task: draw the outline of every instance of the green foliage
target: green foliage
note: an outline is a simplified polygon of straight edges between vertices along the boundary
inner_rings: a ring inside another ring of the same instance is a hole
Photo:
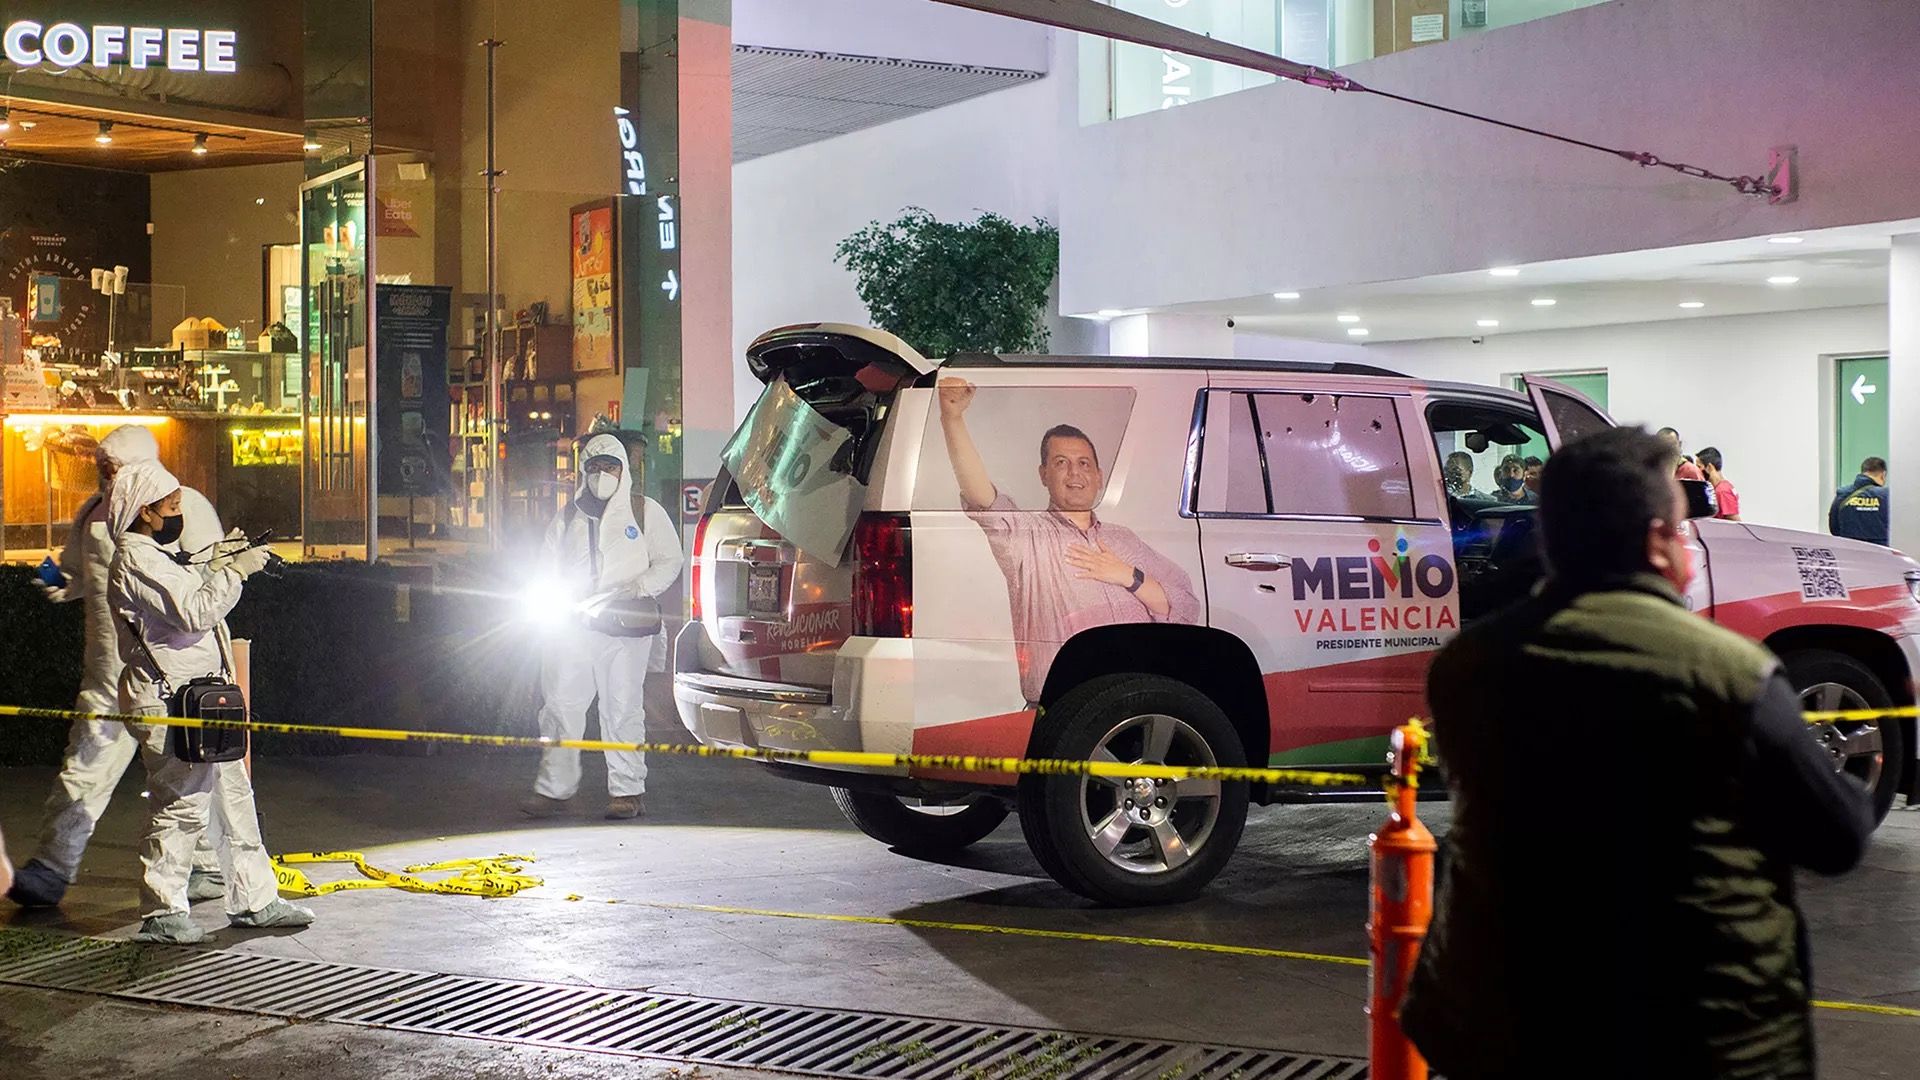
[[[970,223],[943,223],[923,208],[909,207],[892,223],[873,222],[839,242],[836,259],[856,275],[858,293],[877,326],[897,335],[930,358],[945,358],[957,352],[1037,352],[1045,349],[1049,337],[1043,318],[1059,258],[1058,229],[1041,219],[1026,227],[989,211]]]

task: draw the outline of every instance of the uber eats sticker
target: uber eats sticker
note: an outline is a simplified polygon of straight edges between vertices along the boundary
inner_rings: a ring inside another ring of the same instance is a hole
[[[1367,540],[1366,554],[1292,557],[1290,572],[1296,629],[1315,638],[1316,650],[1361,649],[1434,648],[1444,643],[1440,633],[1459,628],[1454,607],[1450,602],[1456,579],[1451,561],[1439,554],[1415,554],[1403,530],[1388,549],[1378,537]]]

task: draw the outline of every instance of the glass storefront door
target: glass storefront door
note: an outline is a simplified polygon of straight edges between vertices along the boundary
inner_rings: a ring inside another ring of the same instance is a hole
[[[307,435],[302,477],[304,549],[308,556],[366,558],[370,526],[368,479],[368,339],[370,295],[367,168],[364,161],[311,180],[302,186],[301,209],[303,288],[306,301],[306,390],[303,401],[303,424]]]

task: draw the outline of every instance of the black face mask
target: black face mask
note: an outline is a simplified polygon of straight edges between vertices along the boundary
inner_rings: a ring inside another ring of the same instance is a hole
[[[152,534],[152,538],[159,544],[163,546],[176,542],[180,537],[183,530],[183,514],[163,515],[161,527]]]

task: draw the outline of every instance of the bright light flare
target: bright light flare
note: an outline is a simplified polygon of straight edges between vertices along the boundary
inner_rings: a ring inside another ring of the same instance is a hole
[[[557,580],[550,578],[540,578],[527,583],[516,597],[516,608],[519,620],[542,630],[552,630],[563,626],[576,615],[579,606],[567,588]]]

